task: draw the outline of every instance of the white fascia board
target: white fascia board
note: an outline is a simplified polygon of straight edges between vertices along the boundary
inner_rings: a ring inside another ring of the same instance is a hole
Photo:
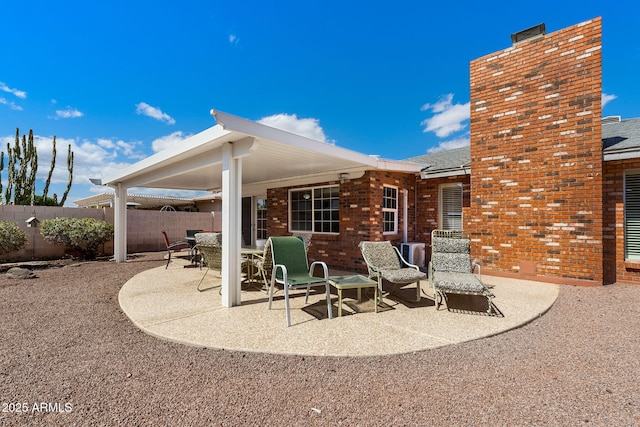
[[[344,159],[365,165],[374,168],[378,167],[378,159],[372,157],[364,154],[295,134],[245,119],[226,113],[212,109],[211,113],[215,118],[218,124],[222,126],[225,130],[233,131],[258,138],[284,144],[338,158]]]
[[[622,150],[611,152],[606,152],[603,156],[603,161],[613,161],[618,160],[631,159],[640,158],[640,149],[636,148],[631,149]]]
[[[423,180],[426,179],[438,178],[447,177],[451,177],[465,175],[470,175],[470,168],[468,167],[464,168],[460,167],[460,168],[445,170],[440,171],[431,173],[423,172],[422,171],[420,175]]]
[[[408,161],[400,161],[377,158],[377,165],[378,169],[390,171],[409,172],[420,172],[424,166],[420,164],[414,162]]]
[[[159,167],[164,163],[169,162],[176,162],[189,155],[191,151],[195,150],[207,144],[217,140],[216,146],[220,145],[227,140],[231,132],[223,129],[221,125],[216,125],[186,139],[182,141],[176,146],[170,147],[122,169],[116,173],[103,178],[103,185],[109,185],[127,181],[143,172],[147,172]]]

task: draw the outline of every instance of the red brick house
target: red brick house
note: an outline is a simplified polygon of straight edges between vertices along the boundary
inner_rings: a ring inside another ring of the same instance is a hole
[[[640,196],[640,124],[640,119],[602,121],[602,54],[601,17],[546,35],[542,26],[512,35],[513,46],[470,62],[470,147],[416,157],[403,161],[388,161],[341,149],[219,112],[213,112],[219,124],[189,139],[180,147],[157,154],[104,181],[116,189],[116,202],[126,197],[126,187],[138,186],[223,190],[222,223],[235,238],[228,240],[230,258],[239,247],[241,233],[245,242],[301,231],[313,232],[310,259],[325,260],[332,268],[366,272],[357,244],[364,240],[430,243],[431,230],[442,228],[464,228],[472,235],[472,254],[481,261],[484,273],[558,283],[589,285],[640,281]],[[236,276],[223,277],[223,306],[239,304],[239,267]],[[126,233],[116,224],[115,259],[121,261],[126,257]],[[126,227],[123,204],[116,215]]]
[[[415,241],[429,243],[431,230],[444,227],[468,229],[472,235],[474,255],[479,258],[486,273],[560,283],[598,285],[616,282],[640,282],[640,224],[633,223],[633,215],[640,215],[640,197],[637,209],[629,204],[631,187],[640,184],[640,128],[640,119],[611,121],[606,125],[601,118],[602,56],[601,17],[549,34],[540,33],[520,40],[518,33],[512,46],[471,62],[471,147],[407,159],[423,164],[421,175],[367,171],[361,178],[325,184],[335,185],[339,201],[339,234],[314,233],[312,256],[324,259],[339,268],[364,268],[356,244],[361,240]],[[295,228],[288,211],[297,188],[268,189],[269,235],[284,234]],[[395,195],[395,211],[389,212],[387,193]],[[397,229],[385,222],[385,215],[394,217]]]

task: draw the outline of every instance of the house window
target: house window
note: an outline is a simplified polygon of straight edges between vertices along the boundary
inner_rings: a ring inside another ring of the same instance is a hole
[[[258,198],[256,204],[256,239],[267,239],[267,216],[266,199]]]
[[[640,170],[625,171],[624,190],[624,220],[625,226],[624,230],[625,234],[625,258],[629,260],[640,260]]]
[[[393,234],[397,233],[397,217],[398,203],[397,199],[398,191],[397,187],[383,186],[383,202],[382,206],[383,218],[383,234]]]
[[[310,231],[316,233],[339,233],[339,186],[331,186],[327,187],[318,187],[299,190],[290,190],[290,200],[290,231]]]
[[[440,210],[440,228],[446,230],[462,230],[462,183],[454,183],[452,184],[444,184],[440,185]]]

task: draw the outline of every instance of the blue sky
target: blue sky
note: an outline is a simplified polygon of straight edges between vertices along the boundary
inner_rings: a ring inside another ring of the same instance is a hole
[[[36,1],[6,2],[0,8],[4,19],[0,28],[0,142],[12,142],[18,126],[22,135],[33,129],[39,149],[39,174],[44,178],[49,168],[52,135],[57,135],[58,155],[53,191],[61,195],[66,183],[66,146],[70,143],[75,154],[74,183],[67,203],[106,189],[90,185],[88,180],[132,163],[215,124],[209,112],[212,108],[314,137],[353,150],[392,159],[402,159],[469,142],[469,61],[511,46],[510,34],[544,22],[549,33],[601,15],[603,19],[603,90],[607,101],[602,114],[640,117],[640,47],[635,37],[640,7],[635,1],[616,7],[600,1],[474,2],[382,1],[201,1]]]

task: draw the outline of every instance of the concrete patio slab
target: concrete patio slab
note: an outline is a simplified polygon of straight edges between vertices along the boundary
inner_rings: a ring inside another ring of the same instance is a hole
[[[323,292],[312,291],[308,304],[304,305],[304,291],[296,291],[291,299],[292,327],[286,326],[283,292],[276,293],[271,311],[267,309],[268,295],[255,287],[243,285],[241,306],[229,308],[221,307],[219,287],[198,293],[196,287],[205,270],[184,267],[185,261],[176,258],[165,271],[164,266],[145,271],[130,279],[122,288],[119,294],[120,307],[135,325],[148,334],[164,339],[193,346],[240,351],[319,356],[377,356],[414,352],[487,337],[518,327],[540,316],[550,308],[558,296],[559,286],[547,283],[483,276],[483,281],[494,286],[494,316],[475,310],[474,301],[463,301],[462,311],[455,310],[459,301],[450,300],[453,311],[441,308],[436,311],[427,282],[423,284],[423,297],[419,303],[404,300],[395,295],[386,296],[378,313],[374,313],[373,300],[355,301],[355,293],[345,293],[343,317],[337,318],[337,294],[332,297],[333,319],[328,319]],[[202,286],[215,286],[221,284],[218,272],[209,271]],[[399,290],[398,296],[415,297],[415,287]]]

